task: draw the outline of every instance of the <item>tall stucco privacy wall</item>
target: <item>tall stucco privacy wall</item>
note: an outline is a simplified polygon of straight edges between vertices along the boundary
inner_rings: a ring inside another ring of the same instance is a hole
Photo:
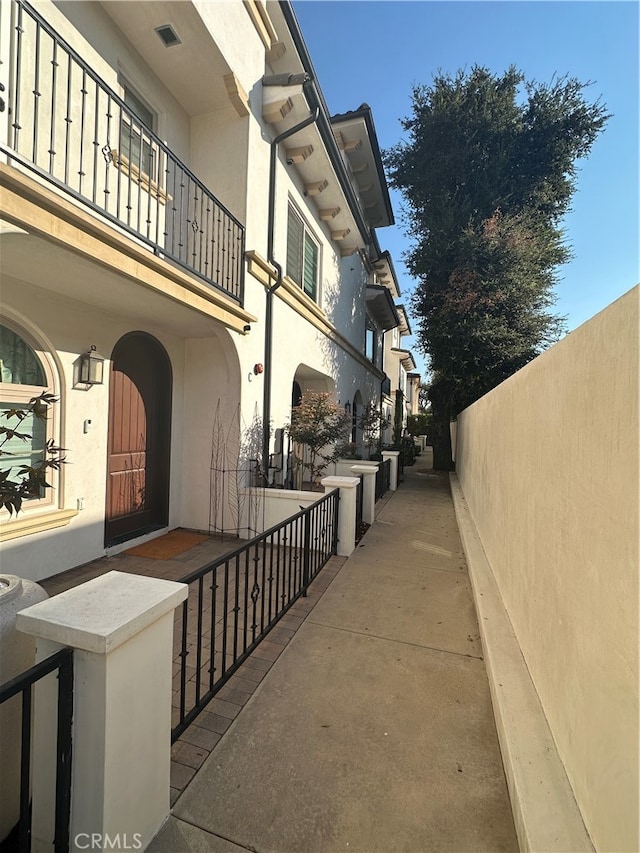
[[[458,420],[456,466],[460,483],[591,839],[597,850],[638,850],[638,489],[638,334],[640,287],[636,287],[462,413]]]

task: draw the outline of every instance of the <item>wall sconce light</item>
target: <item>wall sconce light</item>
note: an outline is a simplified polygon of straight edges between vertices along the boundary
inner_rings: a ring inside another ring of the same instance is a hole
[[[350,402],[346,402],[344,407],[347,414],[350,414],[351,412],[351,406]]]
[[[95,345],[92,345],[90,350],[80,356],[79,371],[79,382],[89,385],[99,385],[103,384],[104,368],[104,359],[96,350]]]

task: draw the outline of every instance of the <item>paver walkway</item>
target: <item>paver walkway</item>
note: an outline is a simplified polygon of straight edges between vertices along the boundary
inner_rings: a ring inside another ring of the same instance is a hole
[[[243,665],[217,693],[215,697],[172,746],[171,759],[171,805],[175,802],[214,748],[319,598],[344,562],[344,558],[334,556],[324,568],[306,597],[298,600]],[[178,581],[236,549],[240,543],[236,538],[211,535],[203,542],[169,558],[161,560],[124,552],[95,560],[40,582],[49,594],[53,596],[113,570],[121,572]],[[194,662],[194,666],[187,665],[186,711],[192,710],[195,700],[195,684],[198,674],[195,668],[197,635],[193,631],[198,603],[198,585],[195,581],[191,586],[189,601],[188,661]],[[183,607],[176,609],[174,620],[172,726],[179,722]],[[290,549],[278,548],[279,560],[285,565],[278,572],[273,554],[269,552],[270,571],[277,577],[288,577],[291,570]],[[204,627],[210,622],[210,580],[203,585]],[[236,563],[232,562],[228,569],[228,588],[233,591],[228,604],[231,615],[234,605]],[[202,671],[207,672],[210,655],[210,641],[203,635],[202,650]],[[239,600],[244,600],[245,578],[240,570],[237,587]],[[227,629],[229,649],[233,649],[234,619],[230,618]],[[224,593],[222,583],[217,592],[217,614],[222,613]],[[244,621],[240,618],[238,624],[239,649],[242,649]],[[223,621],[218,619],[216,635],[219,641],[223,630]],[[202,682],[202,695],[209,689],[208,675]],[[216,654],[215,665],[220,673],[221,655]],[[233,655],[228,653],[227,664],[232,664]]]
[[[448,478],[429,472],[430,456],[423,454],[415,467],[407,469],[405,482],[385,505],[354,554],[342,564],[332,561],[314,582],[308,599],[299,600],[273,635],[246,661],[252,675],[239,686],[226,685],[191,731],[210,731],[211,719],[223,717],[215,703],[227,703],[224,731],[215,733],[215,748],[197,771],[191,766],[185,791],[176,798],[171,816],[149,849],[152,853],[190,851],[281,851],[287,853],[362,851],[369,853],[440,851],[516,851],[517,845],[496,734],[471,592],[449,491]],[[174,759],[190,751],[176,744]]]

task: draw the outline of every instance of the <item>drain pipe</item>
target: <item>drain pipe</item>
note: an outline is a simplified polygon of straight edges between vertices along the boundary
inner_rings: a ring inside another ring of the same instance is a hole
[[[282,266],[275,260],[274,253],[275,205],[275,193],[277,158],[280,143],[296,133],[317,121],[320,111],[317,105],[313,111],[306,119],[275,137],[271,143],[270,154],[268,213],[267,260],[276,269],[277,275],[276,282],[266,291],[265,330],[263,412],[263,443],[262,454],[265,485],[269,485],[271,393],[273,318],[273,294],[281,286],[283,277]],[[305,88],[311,80],[310,76],[303,84]]]

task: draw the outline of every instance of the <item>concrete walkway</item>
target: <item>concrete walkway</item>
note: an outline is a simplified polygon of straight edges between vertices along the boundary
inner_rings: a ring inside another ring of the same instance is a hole
[[[190,851],[244,851],[291,853],[347,851],[370,853],[441,851],[497,851],[518,849],[497,739],[471,592],[446,476],[429,472],[430,455],[422,454],[414,468],[407,469],[405,482],[387,503],[353,555],[343,565],[174,805],[170,817],[149,849],[152,853]]]

